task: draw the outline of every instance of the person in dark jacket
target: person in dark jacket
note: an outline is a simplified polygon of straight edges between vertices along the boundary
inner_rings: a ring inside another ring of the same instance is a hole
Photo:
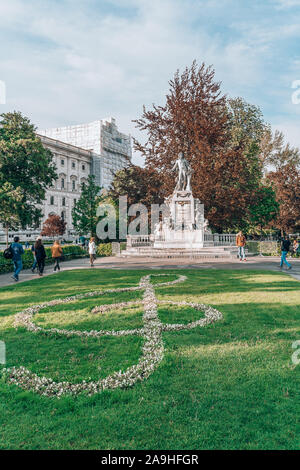
[[[19,281],[19,274],[22,269],[23,266],[22,261],[22,254],[24,254],[24,251],[23,247],[19,242],[19,237],[15,235],[14,240],[14,241],[11,245],[11,249],[13,256],[12,261],[13,259],[14,267],[14,275],[12,276],[15,281]]]
[[[39,275],[42,276],[44,271],[46,255],[45,249],[42,243],[42,239],[39,237],[36,242],[34,248],[34,252],[38,266],[39,271]]]
[[[291,264],[287,261],[286,257],[288,253],[290,248],[291,242],[287,236],[286,236],[282,239],[281,246],[281,259],[280,268],[282,268],[284,262],[287,266],[289,270],[290,269],[292,268]]]
[[[35,270],[37,266],[37,262],[35,254],[35,244],[32,244],[31,248],[32,254],[33,252],[33,257],[34,259],[33,264],[31,268],[32,273],[34,273]]]

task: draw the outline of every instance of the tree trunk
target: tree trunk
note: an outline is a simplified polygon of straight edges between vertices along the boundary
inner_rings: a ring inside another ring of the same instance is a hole
[[[6,248],[8,248],[8,242],[9,238],[8,234],[9,228],[7,223],[5,227],[6,235]]]

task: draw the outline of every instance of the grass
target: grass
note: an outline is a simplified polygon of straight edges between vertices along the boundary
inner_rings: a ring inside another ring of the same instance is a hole
[[[165,359],[149,379],[126,390],[107,391],[92,397],[64,397],[60,400],[43,397],[4,383],[0,379],[0,449],[299,449],[300,443],[298,418],[300,410],[299,385],[300,366],[291,364],[292,343],[300,338],[300,283],[281,273],[254,271],[211,270],[184,270],[189,280],[175,286],[155,287],[158,299],[178,301],[183,300],[206,303],[220,310],[224,316],[224,320],[208,327],[185,331],[163,333],[165,348]],[[99,339],[51,337],[13,329],[13,315],[25,307],[48,300],[87,291],[117,287],[136,286],[145,271],[76,270],[0,289],[0,340],[7,342],[7,366],[23,365],[35,372],[59,380],[64,379],[75,382],[85,379],[102,377],[136,363],[141,353],[142,338],[130,336],[120,338],[104,337]],[[95,315],[90,312],[95,305],[141,299],[141,291],[106,295],[42,310],[34,320],[42,326],[76,329],[120,329],[141,327],[142,323],[142,309],[139,305]],[[202,314],[190,308],[161,304],[158,309],[162,323],[186,323],[198,319]],[[169,277],[153,279],[154,283],[175,279],[173,275],[184,271],[164,270]]]

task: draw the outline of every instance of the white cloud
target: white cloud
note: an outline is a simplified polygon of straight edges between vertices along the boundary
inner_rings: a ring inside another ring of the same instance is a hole
[[[90,121],[112,115],[117,119],[121,129],[127,132],[136,133],[131,120],[140,116],[143,104],[162,103],[168,87],[168,81],[177,69],[190,65],[193,59],[215,65],[216,78],[224,83],[224,90],[232,94],[242,94],[250,88],[259,90],[264,79],[266,53],[272,50],[270,45],[276,36],[276,26],[259,26],[256,21],[231,25],[232,1],[168,0],[112,0],[108,2],[117,9],[110,12],[101,8],[101,1],[83,0],[46,1],[30,0],[26,2],[11,0],[0,4],[0,17],[5,18],[3,38],[9,37],[0,43],[1,69],[0,78],[7,82],[7,109],[20,109],[42,128]],[[298,35],[297,21],[292,24],[283,24],[280,35]],[[210,29],[213,19],[218,17],[228,29],[227,34],[221,34],[217,27]],[[124,6],[129,10],[128,16]]]
[[[297,6],[300,6],[300,0],[275,0],[278,9],[285,9]]]

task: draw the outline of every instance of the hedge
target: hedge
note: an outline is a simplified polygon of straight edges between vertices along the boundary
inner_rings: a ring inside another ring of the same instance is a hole
[[[112,244],[110,243],[102,243],[97,246],[97,254],[99,257],[112,256]]]
[[[113,255],[112,250],[112,243],[108,242],[109,243],[100,243],[97,248],[97,255],[100,257],[111,256]],[[127,242],[120,242],[120,251],[125,250],[126,248]]]
[[[281,246],[280,242],[272,241],[250,241],[252,240],[248,241],[246,247],[247,247],[249,252],[252,253],[261,254],[265,256],[280,256],[281,254]],[[292,253],[289,253],[288,256],[292,256]]]
[[[86,257],[87,253],[81,246],[73,245],[62,246],[64,255],[66,261],[72,259]],[[3,253],[0,253],[0,273],[7,273],[13,271],[13,264],[11,260],[8,260],[3,257]],[[25,249],[22,256],[23,264],[23,268],[27,269],[32,267],[33,261],[33,253],[31,249]],[[51,247],[45,247],[46,257],[45,264],[51,264],[54,262],[51,253]]]

